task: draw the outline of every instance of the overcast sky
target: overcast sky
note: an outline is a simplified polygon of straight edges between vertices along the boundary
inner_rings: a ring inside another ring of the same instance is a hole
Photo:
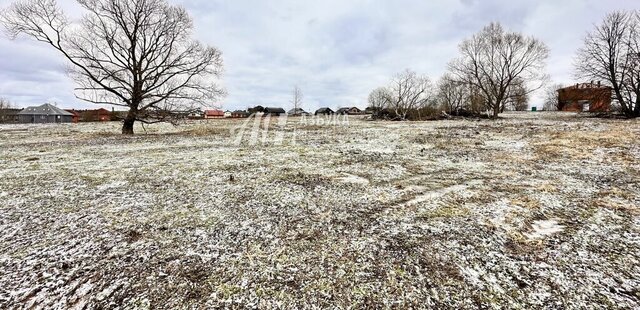
[[[229,93],[227,97],[211,105],[233,110],[255,105],[290,107],[291,92],[294,85],[299,85],[304,94],[303,108],[310,110],[320,107],[365,106],[369,92],[374,88],[386,84],[393,74],[408,68],[428,76],[435,81],[445,72],[447,62],[457,55],[457,45],[492,21],[501,22],[506,28],[538,37],[550,47],[551,53],[547,68],[554,82],[573,83],[572,70],[573,57],[585,34],[610,11],[618,9],[637,9],[640,3],[636,0],[400,0],[393,1],[341,0],[302,1],[298,0],[169,0],[186,7],[195,21],[195,38],[222,50],[225,64],[223,83]],[[85,108],[93,105],[78,101],[73,95],[74,84],[65,74],[65,61],[45,45],[27,40],[10,41],[4,35],[0,39],[0,96],[9,98],[14,104],[22,107],[56,101],[63,108]],[[79,14],[73,0],[59,0],[60,5],[74,14]],[[5,8],[12,1],[0,0],[0,5]],[[542,106],[536,95],[531,105]]]

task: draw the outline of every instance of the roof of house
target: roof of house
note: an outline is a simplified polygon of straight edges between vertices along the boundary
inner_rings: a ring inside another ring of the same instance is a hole
[[[566,87],[559,89],[558,90],[558,91],[562,90],[577,89],[611,89],[611,87],[598,83],[591,82],[589,83],[579,83]]]
[[[300,108],[295,108],[290,110],[289,109],[288,114],[298,114],[307,113],[304,109]]]
[[[319,109],[315,112],[318,113],[329,112],[333,112],[333,110],[332,109],[327,107],[324,107]]]
[[[264,112],[267,113],[279,113],[283,114],[286,113],[284,109],[282,108],[270,107],[266,107],[265,109],[264,107]]]
[[[73,114],[57,107],[47,103],[40,106],[30,107],[26,108],[17,114],[21,115],[50,115],[69,116],[73,116]]]
[[[206,116],[224,116],[224,111],[220,110],[207,110],[204,112]]]
[[[70,113],[74,116],[79,116],[79,111],[77,111],[73,109],[63,109],[66,111]]]

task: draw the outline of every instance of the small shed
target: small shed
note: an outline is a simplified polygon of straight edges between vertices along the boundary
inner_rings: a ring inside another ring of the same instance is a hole
[[[28,107],[18,113],[18,118],[20,123],[73,123],[73,114],[69,112],[63,110],[53,105],[47,103],[40,106]]]

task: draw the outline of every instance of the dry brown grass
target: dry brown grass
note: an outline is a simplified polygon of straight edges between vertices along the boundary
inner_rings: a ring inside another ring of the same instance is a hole
[[[597,131],[578,128],[570,131],[558,132],[551,132],[539,138],[533,145],[534,152],[538,159],[546,161],[554,161],[566,159],[575,160],[587,160],[593,158],[595,149],[621,149],[626,150],[629,146],[638,142],[637,136],[627,130],[623,124],[616,124],[604,131]],[[621,156],[625,161],[632,161],[625,152],[620,152],[619,156],[613,157],[618,160]]]
[[[230,136],[231,132],[228,127],[224,127],[217,125],[213,123],[206,123],[198,125],[191,129],[185,130],[184,134],[195,136],[215,136],[226,137]]]

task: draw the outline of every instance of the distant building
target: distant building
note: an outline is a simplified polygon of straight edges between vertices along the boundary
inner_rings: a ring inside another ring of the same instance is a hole
[[[246,111],[237,110],[232,112],[231,113],[231,118],[246,118],[250,116],[250,114]]]
[[[18,113],[23,109],[7,108],[5,109],[0,109],[0,123],[17,123],[19,122],[19,118]]]
[[[249,114],[254,114],[263,113],[265,109],[263,106],[258,105],[258,106],[253,107],[248,109]]]
[[[305,111],[305,110],[301,108],[296,108],[298,109],[292,109],[287,112],[288,115],[291,116],[307,116],[311,114]]]
[[[194,120],[199,119],[203,119],[204,117],[204,112],[200,110],[194,110],[196,111],[192,111],[187,114],[187,118],[190,119]]]
[[[364,110],[364,114],[376,114],[380,112],[381,108],[373,107],[368,107]]]
[[[63,109],[66,111],[72,114],[72,122],[74,123],[78,123],[80,119],[80,115],[77,110],[71,109]]]
[[[224,118],[225,114],[224,115],[224,111],[220,110],[208,110],[204,111],[204,118],[207,119],[215,119]]]
[[[287,114],[285,110],[281,108],[271,107],[265,107],[263,111],[264,115],[279,116]]]
[[[98,109],[77,110],[73,109],[66,109],[64,110],[74,115],[73,123],[82,122],[106,122],[111,121],[113,117],[112,112],[103,108]]]
[[[224,112],[224,116],[225,118],[229,118],[232,117],[232,112],[228,110]]]
[[[111,117],[111,112],[106,109],[102,108],[98,109],[90,110],[85,110],[80,112],[80,120],[84,122],[106,122],[111,120],[112,116]]]
[[[362,110],[356,107],[347,107],[345,108],[340,108],[336,113],[336,114],[343,115],[359,115],[363,114]]]
[[[558,109],[561,111],[584,112],[607,112],[611,110],[612,94],[612,88],[607,86],[603,86],[600,82],[596,83],[592,82],[573,85],[569,87],[563,88],[558,90],[558,101],[559,105]]]
[[[128,111],[116,110],[112,110],[111,115],[111,119],[114,120],[120,121],[125,119],[128,114]]]
[[[323,107],[315,111],[315,115],[332,115],[336,113],[331,109],[327,107]]]
[[[43,105],[39,106],[31,107],[26,108],[18,113],[18,118],[20,123],[69,123],[73,122],[73,114],[47,103]]]

